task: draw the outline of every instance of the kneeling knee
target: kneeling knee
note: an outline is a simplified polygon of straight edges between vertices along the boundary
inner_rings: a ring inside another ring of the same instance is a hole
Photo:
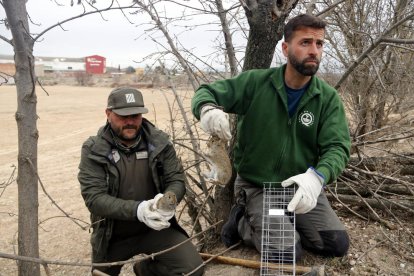
[[[340,257],[344,256],[347,252],[349,248],[349,237],[346,231],[344,230],[332,230],[330,231],[321,231],[320,234],[323,240],[323,254],[329,256]]]

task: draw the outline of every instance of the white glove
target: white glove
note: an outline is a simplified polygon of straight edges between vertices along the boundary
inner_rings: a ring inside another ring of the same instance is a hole
[[[281,183],[282,187],[287,187],[295,183],[299,186],[297,190],[292,199],[288,205],[287,209],[291,212],[295,211],[298,214],[302,214],[306,213],[310,211],[316,206],[318,197],[320,195],[321,191],[324,181],[323,177],[317,174],[313,168],[309,168],[305,173],[299,174],[289,178]]]
[[[231,135],[229,123],[229,115],[220,109],[210,105],[208,105],[201,108],[200,119],[201,127],[204,131],[212,135],[217,135],[220,139],[225,140],[230,140],[232,136]]]
[[[137,214],[138,220],[144,223],[149,227],[155,230],[161,230],[170,226],[170,224],[166,218],[161,214],[157,211],[153,209],[153,208],[155,201],[155,197],[154,199],[143,201],[139,204],[137,210]]]

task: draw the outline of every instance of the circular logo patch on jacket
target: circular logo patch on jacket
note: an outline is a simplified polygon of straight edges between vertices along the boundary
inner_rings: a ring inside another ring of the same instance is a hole
[[[311,126],[314,122],[314,116],[312,112],[308,111],[303,111],[299,116],[299,122],[305,126],[307,127]]]

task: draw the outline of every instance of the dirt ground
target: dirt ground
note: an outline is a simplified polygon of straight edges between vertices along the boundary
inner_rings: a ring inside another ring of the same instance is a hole
[[[38,123],[39,136],[38,151],[38,166],[40,178],[47,192],[61,208],[79,220],[89,222],[89,214],[81,197],[77,176],[81,145],[90,135],[94,135],[99,127],[105,123],[105,110],[107,96],[111,89],[104,87],[90,87],[52,86],[46,88],[49,95],[37,88],[38,101],[37,110],[39,118]],[[351,246],[348,256],[341,258],[322,258],[309,254],[297,265],[316,266],[324,265],[327,275],[414,275],[414,261],[402,259],[387,241],[387,237],[398,240],[401,229],[390,231],[373,222],[367,223],[354,218],[346,218],[341,211],[341,206],[334,204],[351,235]],[[40,255],[42,259],[84,263],[90,263],[89,230],[83,230],[71,220],[64,218],[62,214],[39,187],[39,216],[40,226],[39,231]],[[2,130],[0,137],[0,184],[7,181],[17,165],[17,128],[14,117],[17,107],[16,87],[12,86],[0,86],[0,119]],[[0,189],[0,253],[17,254],[17,186],[15,181],[5,189]],[[143,89],[144,99],[151,112],[145,116],[163,130],[169,118],[168,108],[163,94],[157,89]],[[206,275],[225,275],[230,276],[259,275],[258,270],[235,266],[212,263],[206,267]],[[90,275],[88,267],[81,267],[57,265],[50,265],[52,275]],[[17,275],[16,261],[0,258],[0,276]],[[224,254],[233,257],[260,260],[260,256],[252,250],[240,248]],[[412,241],[405,246],[411,249],[411,253],[414,258]],[[413,227],[411,218],[407,218],[407,227]],[[127,268],[123,270],[123,275],[131,275]],[[219,252],[225,248],[218,247],[212,253]],[[42,275],[46,274],[42,268]]]

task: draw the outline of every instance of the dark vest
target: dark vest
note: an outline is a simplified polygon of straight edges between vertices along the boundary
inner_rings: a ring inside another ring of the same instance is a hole
[[[156,194],[155,186],[153,182],[151,173],[149,168],[147,144],[143,139],[132,151],[127,153],[119,149],[115,148],[113,150],[113,157],[120,176],[119,192],[117,197],[126,200],[142,201],[154,198]],[[149,230],[149,228],[143,223],[136,220],[132,221],[114,220],[114,224],[112,240],[123,239],[141,234]]]

